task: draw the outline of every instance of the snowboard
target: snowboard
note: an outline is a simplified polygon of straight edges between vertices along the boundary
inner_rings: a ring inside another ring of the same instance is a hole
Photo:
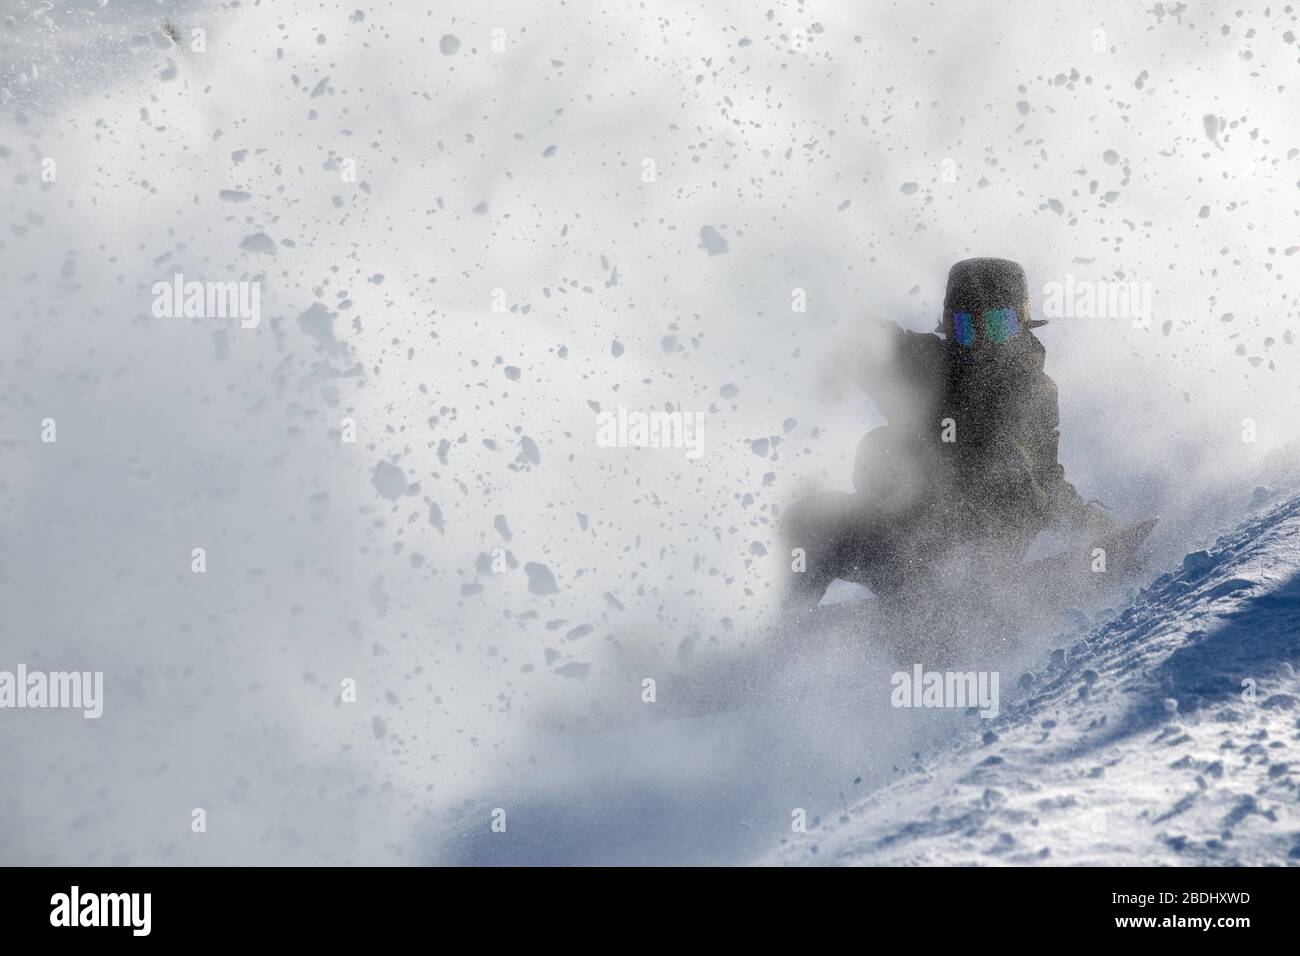
[[[996,601],[1002,604],[1018,603],[1035,612],[1034,617],[1055,616],[1079,603],[1088,603],[1111,592],[1143,568],[1142,546],[1158,522],[1156,517],[1121,526],[1091,541],[1076,545],[1051,556],[1019,565],[1013,580],[997,582]],[[797,615],[796,635],[810,638],[826,628],[860,616],[864,605],[873,604],[902,613],[918,606],[947,605],[957,608],[971,605],[969,592],[979,587],[978,581],[971,579],[957,582],[950,589],[923,594],[910,590],[884,601],[877,599],[821,605]]]
[[[986,601],[971,600],[971,593],[982,589],[979,581],[961,581],[949,590],[914,592],[882,600],[877,598],[820,605],[785,615],[756,647],[668,675],[656,714],[668,718],[711,717],[761,701],[778,689],[783,662],[815,651],[842,665],[847,677],[858,663],[873,659],[923,663],[929,666],[961,666],[988,660],[989,655],[1011,650],[1029,630],[1060,627],[1065,611],[1095,609],[1143,569],[1142,546],[1160,519],[1151,518],[1118,527],[1108,533],[1045,558],[1021,564],[1015,578],[982,595]]]

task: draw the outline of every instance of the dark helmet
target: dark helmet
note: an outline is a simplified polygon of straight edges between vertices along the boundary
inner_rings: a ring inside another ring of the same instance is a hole
[[[1027,282],[1023,268],[1017,262],[996,258],[973,258],[956,262],[949,270],[943,316],[938,331],[947,336],[949,341],[968,348],[981,344],[1004,344],[1027,330],[1047,323],[1031,319]]]

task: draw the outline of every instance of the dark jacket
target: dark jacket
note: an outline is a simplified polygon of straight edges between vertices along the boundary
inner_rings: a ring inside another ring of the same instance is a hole
[[[955,538],[993,537],[1007,540],[1015,551],[1026,550],[1035,535],[1054,520],[1064,519],[1078,525],[1089,518],[1089,508],[1067,481],[1058,459],[1059,413],[1056,385],[1044,372],[1045,349],[1028,329],[1004,344],[962,348],[940,335],[908,332],[891,323],[886,328],[886,354],[865,347],[845,352],[840,367],[872,398],[888,421],[892,448],[914,457],[928,486],[925,497],[936,505]]]

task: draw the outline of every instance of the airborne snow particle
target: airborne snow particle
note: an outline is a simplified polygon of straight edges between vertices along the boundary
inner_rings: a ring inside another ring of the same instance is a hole
[[[737,397],[739,390],[737,386],[731,383],[727,383],[722,386],[719,391],[722,398],[731,399]]]
[[[240,248],[257,254],[276,255],[276,247],[274,241],[263,231],[244,237],[240,244]]]
[[[534,465],[540,465],[540,450],[535,441],[528,436],[521,436],[521,452],[520,459],[525,462]]]
[[[900,192],[905,195],[911,195],[917,192],[919,187],[916,182],[904,182],[900,188]]]
[[[613,340],[611,344],[611,355],[616,358],[621,357],[624,353],[625,349],[622,343],[617,340]]]
[[[308,308],[298,319],[299,325],[304,333],[316,340],[319,347],[330,356],[337,357],[341,344],[334,338],[333,327],[334,314],[318,302]]]
[[[461,44],[460,40],[455,36],[451,34],[447,34],[442,36],[439,42],[439,51],[445,55],[453,55],[457,53]]]
[[[386,618],[389,608],[389,600],[384,590],[384,577],[380,575],[372,580],[368,593],[368,599],[380,618]]]
[[[729,245],[723,236],[718,233],[712,226],[706,225],[700,229],[700,239],[703,247],[710,257],[724,254],[729,251]]]
[[[428,522],[441,534],[445,534],[445,530],[442,513],[440,507],[436,502],[429,501],[429,509]]]
[[[556,675],[568,678],[585,679],[588,675],[591,667],[590,663],[571,662],[553,670]]]
[[[504,515],[499,514],[494,517],[494,528],[504,541],[509,542],[514,538],[512,532]]]
[[[396,500],[407,492],[407,482],[402,470],[386,461],[382,461],[376,466],[372,481],[376,489],[382,496],[391,500]]]
[[[246,201],[251,198],[251,193],[245,191],[224,189],[219,191],[219,199],[227,201],[238,202]]]
[[[528,577],[528,588],[531,593],[538,595],[545,595],[558,593],[558,588],[553,574],[547,566],[539,563],[527,562],[523,568]]]

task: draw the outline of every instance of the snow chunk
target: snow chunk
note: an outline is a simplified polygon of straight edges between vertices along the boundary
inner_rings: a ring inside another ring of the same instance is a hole
[[[536,562],[527,562],[524,568],[529,580],[528,586],[530,593],[538,595],[546,595],[558,593],[558,588],[553,574],[547,566]]]

